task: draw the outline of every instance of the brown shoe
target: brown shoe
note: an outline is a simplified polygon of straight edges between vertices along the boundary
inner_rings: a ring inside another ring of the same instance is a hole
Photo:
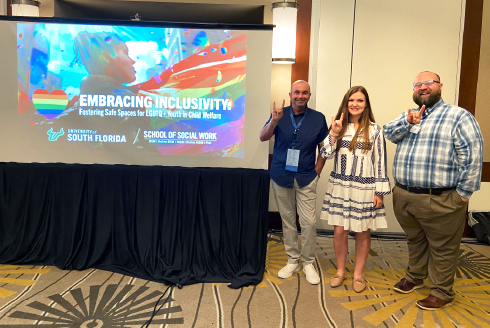
[[[341,286],[343,282],[346,278],[345,274],[341,277],[340,275],[336,274],[330,279],[330,286],[334,288],[337,287]]]
[[[398,292],[406,294],[411,292],[415,290],[416,289],[421,288],[424,286],[423,284],[417,285],[410,281],[404,278],[402,278],[399,282],[394,285],[394,290]]]
[[[445,301],[433,295],[429,295],[428,297],[422,300],[420,300],[416,302],[418,307],[425,310],[436,310],[453,305],[451,301]]]
[[[365,290],[366,286],[366,284],[365,280],[361,278],[362,279],[353,279],[353,283],[352,284],[353,290],[357,293],[359,293]]]

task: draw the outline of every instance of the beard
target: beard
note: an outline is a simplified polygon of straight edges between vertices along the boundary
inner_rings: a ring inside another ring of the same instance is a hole
[[[413,93],[413,101],[420,107],[424,105],[428,108],[429,108],[436,104],[441,98],[441,89],[437,89],[439,90],[431,91],[428,98],[423,98],[416,92]]]

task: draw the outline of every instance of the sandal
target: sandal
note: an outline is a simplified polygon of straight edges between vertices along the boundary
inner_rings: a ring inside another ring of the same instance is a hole
[[[366,282],[364,279],[360,278],[361,279],[353,279],[352,287],[353,289],[356,293],[360,293],[365,290],[366,286]]]
[[[334,288],[340,286],[346,278],[346,276],[345,275],[341,277],[340,275],[336,274],[330,279],[330,286]]]

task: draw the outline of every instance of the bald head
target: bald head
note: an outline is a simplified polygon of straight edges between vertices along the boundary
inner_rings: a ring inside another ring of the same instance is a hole
[[[441,80],[439,75],[433,72],[428,71],[424,71],[420,73],[419,73],[415,79],[414,83],[416,82],[428,80],[433,80],[438,81],[440,82]]]
[[[293,88],[301,86],[302,88],[306,88],[310,93],[310,88],[309,83],[303,80],[296,80],[291,86],[291,90],[292,92]]]

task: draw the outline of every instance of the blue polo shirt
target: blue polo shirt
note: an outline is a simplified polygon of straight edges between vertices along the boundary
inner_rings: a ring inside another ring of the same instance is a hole
[[[323,142],[328,132],[328,127],[324,115],[319,112],[307,107],[304,112],[298,115],[293,115],[297,125],[305,114],[306,116],[297,133],[297,139],[295,148],[300,150],[298,169],[297,173],[285,170],[288,149],[291,148],[294,130],[290,115],[293,107],[289,106],[283,109],[283,115],[274,130],[275,140],[270,175],[272,180],[279,186],[292,189],[294,184],[294,178],[300,187],[308,185],[314,180],[317,175],[315,170],[316,158],[316,150],[319,143]],[[272,118],[272,114],[270,118],[267,125]]]

